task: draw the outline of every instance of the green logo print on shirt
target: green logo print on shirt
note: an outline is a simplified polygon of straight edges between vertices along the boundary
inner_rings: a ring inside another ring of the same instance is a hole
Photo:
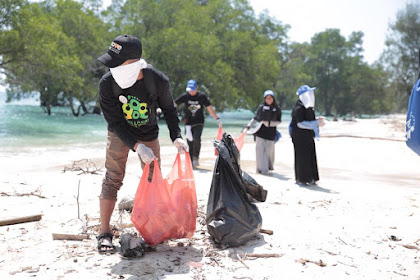
[[[149,113],[148,104],[145,102],[141,102],[138,98],[134,96],[129,95],[127,96],[128,102],[123,104],[122,108],[124,115],[125,118],[130,125],[134,127],[139,127],[148,123],[149,121]]]

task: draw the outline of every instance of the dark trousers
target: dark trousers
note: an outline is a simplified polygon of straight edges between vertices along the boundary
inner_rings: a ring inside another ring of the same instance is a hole
[[[187,139],[187,142],[189,146],[189,152],[192,160],[194,159],[198,159],[199,157],[200,152],[201,148],[201,137],[203,129],[204,124],[198,124],[192,126],[191,130],[193,138],[193,141],[188,141]]]

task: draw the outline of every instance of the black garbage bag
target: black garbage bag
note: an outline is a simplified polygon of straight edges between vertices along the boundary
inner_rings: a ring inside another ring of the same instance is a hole
[[[216,243],[231,247],[238,246],[247,242],[257,234],[261,228],[262,222],[262,217],[256,205],[251,202],[246,191],[245,184],[239,164],[240,160],[239,152],[234,143],[234,141],[230,135],[224,133],[221,141],[215,141],[214,145],[219,154],[215,164],[212,182],[207,207],[206,223],[208,232],[214,239]]]
[[[256,182],[255,179],[248,174],[246,172],[242,171],[242,178],[245,184],[245,188],[247,193],[248,194],[251,201],[264,202],[266,201],[267,193],[267,191],[263,189],[263,187]]]

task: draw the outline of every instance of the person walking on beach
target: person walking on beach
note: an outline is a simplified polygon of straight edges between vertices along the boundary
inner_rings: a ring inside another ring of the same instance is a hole
[[[256,141],[256,168],[258,173],[267,175],[270,171],[274,170],[275,150],[275,139],[277,131],[276,127],[281,121],[281,117],[282,113],[280,107],[276,104],[273,90],[266,90],[264,93],[264,102],[260,104],[255,115],[246,126],[246,132],[259,121],[254,133]]]
[[[160,162],[160,146],[158,138],[159,128],[157,124],[156,112],[157,106],[162,110],[170,133],[170,137],[179,152],[188,151],[188,147],[182,139],[176,109],[174,105],[168,78],[161,72],[147,64],[146,60],[142,59],[142,43],[137,37],[130,35],[120,35],[113,40],[107,52],[97,59],[111,70],[101,78],[99,85],[99,99],[101,108],[108,127],[105,167],[106,171],[100,195],[100,215],[101,223],[100,234],[98,238],[98,252],[114,252],[115,248],[112,244],[112,235],[110,231],[110,220],[117,198],[117,194],[123,183],[129,150],[137,152],[143,169],[146,164],[153,164],[155,157]],[[148,177],[150,181],[153,171],[152,167]]]
[[[300,185],[314,185],[319,179],[314,138],[319,138],[319,126],[324,126],[324,117],[315,118],[315,113],[314,109],[315,103],[315,98],[314,91],[316,87],[311,88],[307,85],[303,85],[298,89],[296,93],[299,97],[292,111],[291,130],[291,135],[294,148],[294,156],[295,162],[294,166],[296,183]]]
[[[199,166],[199,158],[201,147],[201,137],[204,125],[204,112],[203,107],[206,107],[211,116],[215,119],[221,128],[222,123],[211,104],[209,98],[203,93],[199,91],[197,82],[193,79],[192,79],[187,82],[186,91],[174,100],[176,105],[184,104],[185,122],[185,131],[193,167]]]

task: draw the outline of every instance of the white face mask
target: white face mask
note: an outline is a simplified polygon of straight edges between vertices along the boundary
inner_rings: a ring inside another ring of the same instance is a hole
[[[315,100],[314,91],[306,91],[306,92],[300,95],[299,94],[299,98],[302,102],[306,109],[310,107],[314,107],[315,105]]]
[[[140,70],[147,67],[147,63],[145,60],[141,59],[140,60],[126,65],[119,66],[114,68],[110,68],[110,70],[115,81],[122,89],[125,89],[130,87],[134,85],[137,80]]]

